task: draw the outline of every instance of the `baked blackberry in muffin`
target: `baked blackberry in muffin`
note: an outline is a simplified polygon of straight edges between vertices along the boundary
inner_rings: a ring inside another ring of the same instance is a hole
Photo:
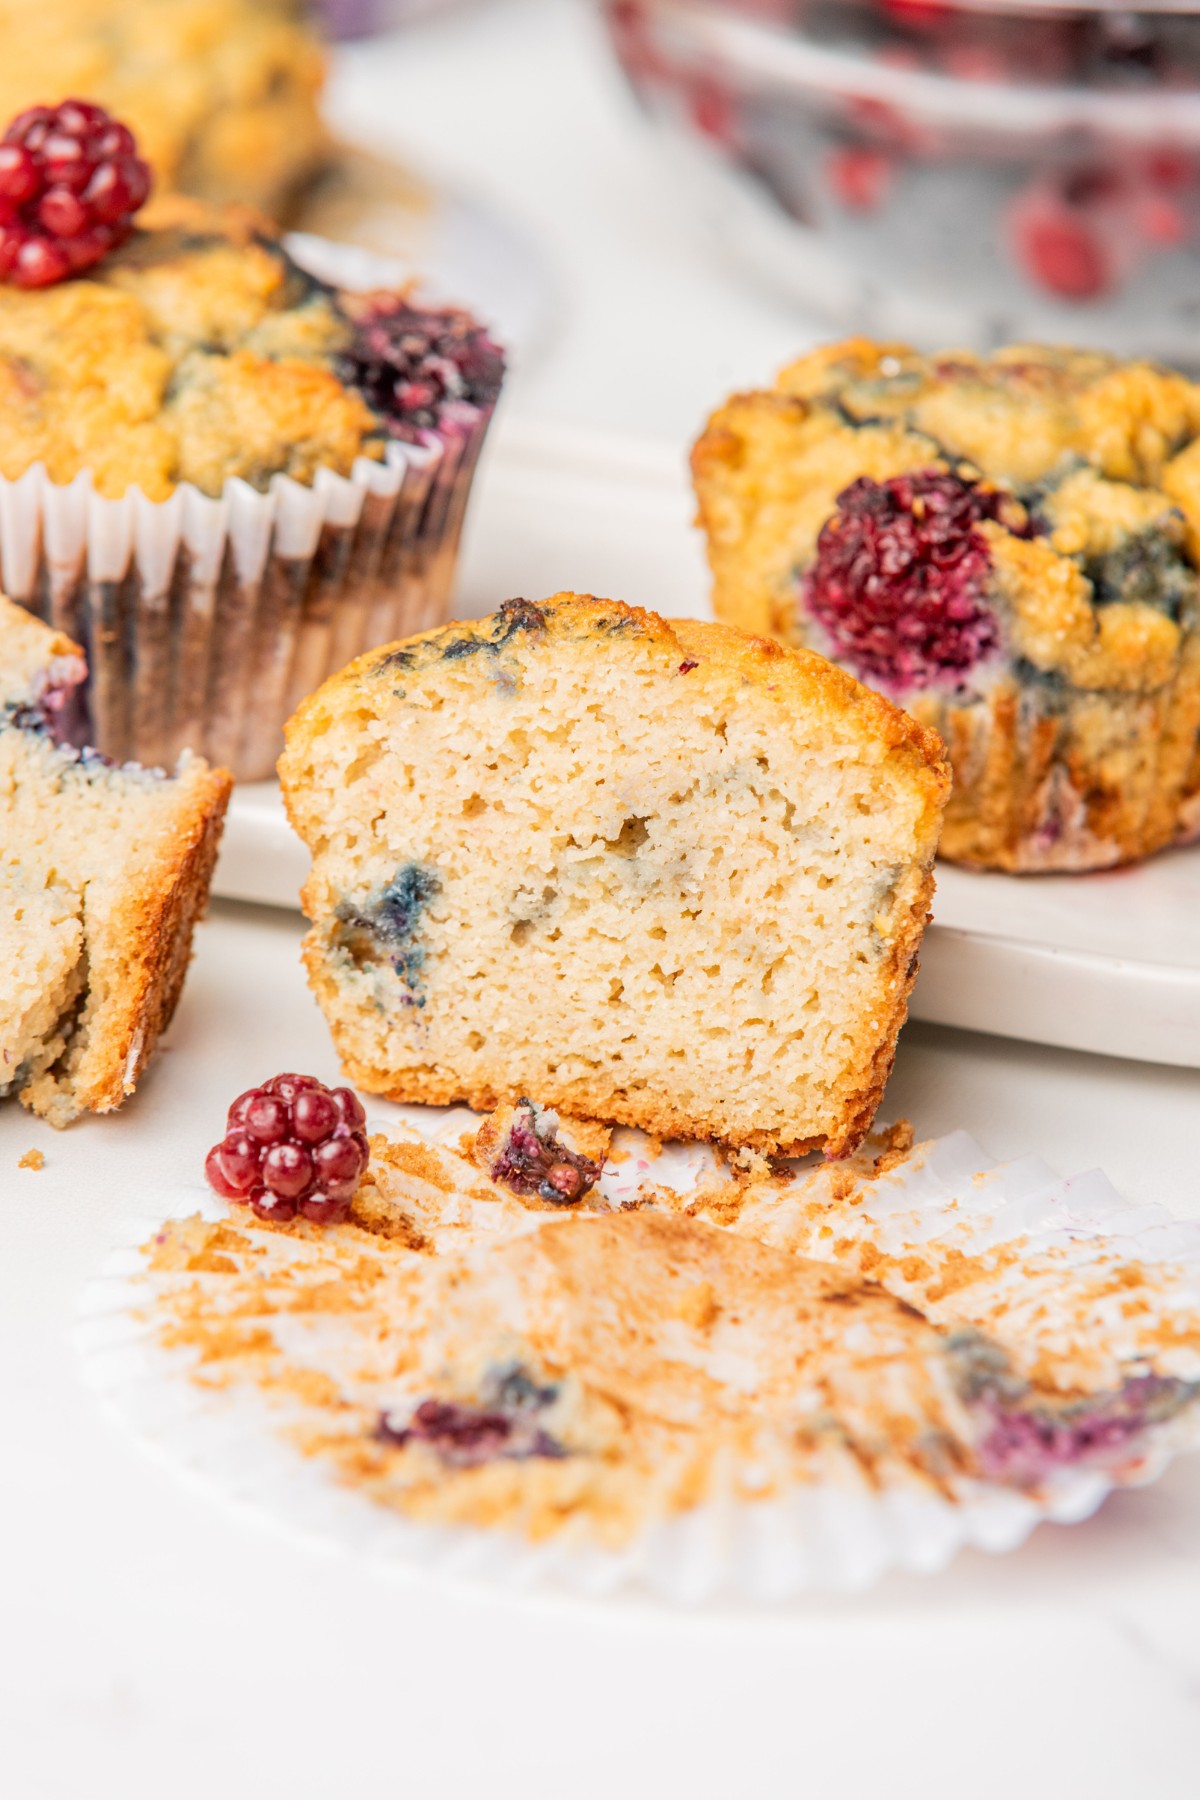
[[[313,923],[304,956],[349,1077],[361,1088],[400,1100],[488,1108],[528,1097],[568,1115],[771,1151],[851,1149],[867,1130],[891,1066],[933,889],[930,871],[948,778],[936,737],[823,660],[711,624],[672,620],[592,597],[561,595],[541,604],[513,600],[483,622],[453,625],[360,658],[306,701],[290,724],[280,772],[288,815],[315,858],[301,901]],[[514,1146],[511,1114],[495,1150],[507,1177],[582,1192],[525,1116]]]
[[[85,1111],[109,1112],[131,1094],[178,1002],[190,954],[193,926],[204,909],[231,784],[226,774],[193,757],[183,758],[176,773],[115,766],[91,750],[77,750],[64,741],[85,669],[78,647],[0,596],[0,1095],[11,1093],[58,1127]]]
[[[952,860],[1011,871],[1084,870],[1127,862],[1200,832],[1200,388],[1174,371],[1086,351],[1015,345],[984,358],[958,352],[936,357],[857,339],[823,349],[785,369],[773,390],[734,396],[713,415],[692,456],[719,617],[825,654],[941,732],[955,773],[940,850]]]
[[[162,185],[218,202],[241,201],[281,217],[327,160],[330,146],[318,111],[325,59],[321,44],[294,0],[37,0],[0,0],[0,118],[7,119],[33,105],[80,92],[115,110],[133,128]]]
[[[170,197],[147,207],[128,242],[87,273],[32,292],[0,284],[0,559],[10,595],[86,646],[92,671],[87,739],[113,758],[168,764],[185,745],[251,778],[270,774],[288,711],[326,675],[367,646],[444,617],[472,473],[503,377],[503,355],[480,325],[460,309],[422,307],[403,293],[349,294],[301,270],[272,227],[254,213]]]

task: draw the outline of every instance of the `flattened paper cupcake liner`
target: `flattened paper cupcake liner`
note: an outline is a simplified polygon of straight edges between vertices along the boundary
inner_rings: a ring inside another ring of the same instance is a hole
[[[389,442],[383,462],[360,457],[348,478],[322,468],[310,487],[278,474],[264,494],[237,477],[215,499],[184,483],[164,502],[150,502],[135,488],[117,501],[99,497],[86,471],[68,485],[55,485],[40,464],[11,481],[0,476],[0,586],[14,599],[85,647],[90,671],[86,741],[114,760],[170,767],[187,748],[249,780],[272,776],[285,722],[301,699],[358,654],[376,645],[431,628],[447,619],[468,493],[492,413],[462,401],[447,406],[442,424],[416,444]],[[347,287],[363,283],[363,257],[325,244],[321,269],[335,282],[340,259],[347,264]]]
[[[153,1314],[157,1281],[139,1248],[163,1228],[161,1217],[129,1220],[106,1264],[84,1294],[77,1334],[87,1379],[110,1413],[151,1452],[222,1500],[288,1531],[345,1550],[379,1568],[521,1590],[541,1588],[598,1598],[636,1587],[671,1603],[694,1604],[715,1599],[776,1604],[808,1592],[859,1592],[892,1569],[934,1574],[968,1544],[994,1553],[1013,1550],[1045,1519],[1068,1523],[1089,1517],[1114,1488],[1152,1481],[1180,1451],[1200,1447],[1200,1405],[1191,1404],[1099,1466],[1059,1468],[1031,1490],[957,1477],[939,1490],[897,1468],[883,1485],[869,1481],[851,1457],[768,1501],[750,1502],[717,1482],[701,1505],[646,1526],[621,1549],[602,1548],[567,1529],[548,1541],[530,1542],[511,1531],[413,1523],[338,1483],[328,1463],[303,1456],[288,1440],[288,1412],[246,1387],[196,1385],[194,1350],[164,1348]],[[1159,1264],[1173,1303],[1200,1312],[1200,1223],[1175,1222],[1161,1207],[1127,1205],[1099,1172],[1062,1181],[1036,1158],[997,1167],[962,1133],[921,1148],[909,1161],[859,1185],[856,1204],[839,1203],[828,1169],[801,1170],[744,1229],[832,1261],[854,1256],[847,1232],[875,1255],[942,1246],[952,1253],[1002,1252],[998,1295],[1024,1304],[1022,1263],[1052,1255],[1060,1273]],[[637,1132],[617,1132],[601,1186],[601,1202],[617,1210],[649,1182],[685,1197],[708,1186],[719,1167],[709,1151],[690,1146],[654,1147]],[[416,1141],[448,1147],[475,1121],[469,1114],[405,1109]],[[229,1211],[196,1185],[173,1194],[167,1217],[229,1218]],[[1069,1358],[1069,1326],[1058,1329],[1052,1299],[1033,1332]],[[1091,1324],[1117,1359],[1123,1354],[1119,1310]],[[469,1204],[453,1221],[456,1246],[472,1236]],[[479,1213],[481,1235],[497,1236],[486,1206]],[[1184,1357],[1176,1373],[1194,1382],[1200,1372]],[[293,1240],[279,1234],[272,1242],[280,1255]]]

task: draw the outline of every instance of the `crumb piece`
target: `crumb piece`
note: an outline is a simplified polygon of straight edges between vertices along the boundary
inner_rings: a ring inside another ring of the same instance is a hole
[[[759,1151],[750,1147],[742,1146],[731,1158],[732,1165],[738,1174],[745,1174],[755,1181],[771,1178],[772,1170],[769,1158]]]
[[[873,1171],[876,1176],[883,1175],[904,1161],[911,1151],[914,1143],[914,1131],[911,1121],[902,1118],[881,1132],[872,1134],[872,1149],[877,1141],[882,1147],[873,1162]]]
[[[45,1167],[45,1155],[40,1149],[34,1148],[24,1153],[18,1161],[18,1167],[39,1171]]]
[[[607,1147],[607,1128],[582,1121],[560,1119],[557,1113],[540,1107],[525,1097],[512,1106],[501,1106],[487,1116],[476,1135],[472,1155],[493,1182],[520,1196],[534,1196],[555,1206],[571,1205],[584,1197],[599,1180]],[[568,1141],[558,1133],[565,1125],[570,1136],[600,1152],[596,1157],[569,1147]]]

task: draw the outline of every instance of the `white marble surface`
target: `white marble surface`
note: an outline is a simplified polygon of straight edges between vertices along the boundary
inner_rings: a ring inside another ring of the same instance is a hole
[[[153,1206],[156,1189],[197,1166],[234,1092],[285,1064],[334,1075],[330,1043],[298,970],[296,917],[222,906],[201,933],[198,959],[166,1050],[126,1112],[57,1137],[7,1103],[0,1111],[0,1791],[14,1800],[266,1800],[368,1795],[454,1800],[480,1795],[774,1800],[778,1796],[1088,1800],[1191,1800],[1200,1788],[1200,1460],[1178,1465],[1159,1487],[1121,1497],[1084,1527],[1044,1529],[1014,1557],[967,1556],[938,1580],[892,1579],[864,1599],[766,1615],[676,1615],[642,1606],[517,1605],[416,1580],[393,1582],[225,1514],[140,1455],[93,1410],[68,1339],[75,1300],[120,1215]],[[570,279],[559,335],[514,382],[514,406],[548,417],[684,441],[715,391],[759,376],[799,345],[804,328],[714,266],[635,147],[590,22],[571,0],[497,0],[424,26],[392,48],[357,47],[343,63],[333,95],[339,119],[492,190],[552,243]],[[907,1032],[884,1112],[910,1115],[923,1135],[965,1126],[998,1158],[1035,1150],[1063,1172],[1097,1162],[1131,1195],[1200,1213],[1195,1157],[1200,1076],[920,1028]],[[633,284],[612,246],[633,229],[653,244],[654,282]],[[18,1171],[18,1155],[35,1144],[47,1153],[44,1171]],[[471,566],[486,587],[487,542],[476,538]]]
[[[330,1041],[298,969],[296,916],[221,905],[201,933],[198,960],[166,1050],[125,1112],[56,1135],[9,1104],[0,1109],[0,1467],[0,1789],[18,1800],[170,1800],[329,1795],[638,1797],[941,1796],[1186,1800],[1197,1793],[1200,1715],[1200,1458],[1178,1464],[1157,1487],[1119,1497],[1087,1525],[1042,1528],[1024,1550],[1000,1560],[970,1553],[937,1579],[893,1578],[854,1603],[804,1605],[779,1614],[675,1614],[647,1606],[505,1601],[416,1579],[391,1581],[224,1512],[143,1456],[94,1409],[69,1341],[73,1307],[121,1215],[153,1209],[155,1192],[197,1170],[233,1093],[285,1064],[333,1077]],[[1036,1150],[1063,1173],[1098,1162],[1129,1195],[1200,1214],[1194,1155],[1200,1076],[913,1027],[906,1034],[884,1114],[909,1114],[923,1136],[965,1125],[999,1158]],[[42,1172],[17,1170],[18,1155],[36,1144],[48,1158]]]

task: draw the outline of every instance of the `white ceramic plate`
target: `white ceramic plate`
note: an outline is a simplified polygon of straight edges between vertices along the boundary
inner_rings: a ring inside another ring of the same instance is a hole
[[[1009,877],[940,866],[934,924],[927,936],[911,1014],[929,1021],[1069,1048],[1200,1068],[1200,848],[1161,855],[1136,868],[1081,877]],[[476,617],[515,593],[537,598],[567,587],[613,596],[675,616],[708,613],[706,578],[682,453],[661,445],[536,424],[501,415],[483,468],[464,554],[459,612]],[[307,857],[287,826],[273,784],[241,787],[234,797],[214,890],[227,897],[295,907]]]

